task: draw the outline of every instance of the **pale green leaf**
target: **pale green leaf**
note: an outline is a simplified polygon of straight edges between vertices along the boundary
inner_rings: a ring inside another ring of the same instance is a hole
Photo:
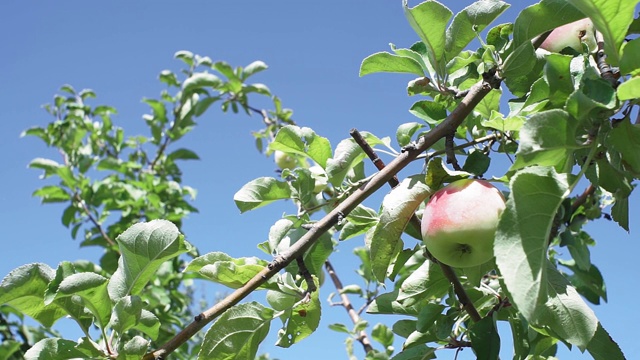
[[[404,180],[387,195],[383,199],[380,217],[380,220],[375,227],[370,245],[370,254],[372,262],[372,267],[374,275],[379,282],[384,282],[387,275],[388,268],[394,255],[402,234],[409,220],[418,208],[431,194],[431,189],[424,182],[424,177],[419,175],[409,177]]]
[[[622,101],[627,100],[640,98],[640,77],[635,77],[631,79],[622,83],[617,89],[617,94],[618,98]]]
[[[86,354],[74,347],[78,344],[76,342],[59,338],[47,338],[39,341],[35,344],[25,353],[24,358],[26,360],[60,360],[71,359],[86,358]]]
[[[327,160],[326,172],[328,176],[330,183],[336,186],[340,186],[350,170],[360,163],[366,156],[358,144],[351,138],[341,141],[336,147],[334,156]],[[360,133],[370,146],[375,147],[373,146],[384,144],[384,142],[371,133],[365,132]]]
[[[318,291],[313,291],[310,295],[309,301],[302,301],[298,302],[291,312],[283,329],[278,334],[278,339],[275,345],[286,348],[306,338],[314,332],[319,325],[321,316],[321,305]]]
[[[502,1],[476,1],[456,14],[451,24],[446,32],[446,41],[445,45],[446,59],[449,60],[456,56],[462,50],[482,31],[501,14],[507,9],[510,5]]]
[[[118,243],[121,255],[118,264],[118,268],[109,281],[108,289],[111,299],[115,301],[125,296],[138,294],[148,282],[156,275],[155,273],[164,262],[188,251],[188,244],[184,241],[184,237],[173,223],[165,220],[153,220],[148,222],[136,224],[130,227],[116,239]]]
[[[288,125],[279,130],[274,141],[269,144],[269,150],[279,150],[288,153],[295,153],[310,158],[324,169],[326,167],[327,159],[331,157],[331,145],[327,139],[316,134],[311,128]]]
[[[281,181],[271,177],[262,177],[245,184],[234,196],[234,200],[236,205],[241,212],[245,212],[251,210],[264,206],[276,200],[289,199],[292,194],[290,185],[287,182]]]
[[[506,208],[499,222],[494,245],[494,251],[497,266],[502,276],[511,301],[527,320],[532,320],[538,307],[544,304],[547,296],[546,281],[547,246],[549,235],[556,211],[567,194],[569,187],[566,175],[557,174],[552,168],[538,167],[529,167],[518,172],[511,178],[510,185],[511,192],[506,204]]]
[[[608,333],[599,322],[597,329],[593,337],[587,346],[587,350],[593,358],[595,360],[624,360],[626,359],[619,346],[611,337]]]
[[[448,23],[452,16],[452,12],[444,5],[436,1],[425,1],[412,8],[409,8],[407,0],[404,0],[403,5],[404,11],[410,25],[419,36],[426,47],[429,61],[439,76],[444,78],[446,62],[445,55],[446,28]]]
[[[234,306],[221,315],[205,334],[197,360],[254,360],[260,343],[264,340],[269,331],[271,321],[274,315],[274,311],[256,302],[252,302]]]
[[[362,62],[360,68],[359,76],[364,76],[369,74],[381,72],[398,73],[410,73],[424,76],[424,71],[419,63],[409,57],[399,56],[391,54],[387,52],[379,52],[366,57]]]

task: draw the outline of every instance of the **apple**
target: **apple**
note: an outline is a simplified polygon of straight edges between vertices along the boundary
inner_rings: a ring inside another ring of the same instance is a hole
[[[314,165],[309,168],[311,174],[315,181],[315,184],[313,192],[317,194],[323,191],[327,188],[328,180],[326,173],[322,167],[318,165]]]
[[[292,169],[296,167],[297,165],[297,161],[294,157],[287,154],[281,151],[277,150],[274,153],[274,157],[276,165],[282,170],[287,169]]]
[[[421,226],[423,241],[429,251],[438,261],[453,267],[471,267],[483,264],[493,258],[493,244],[499,219],[505,208],[505,198],[495,186],[484,180],[463,179],[453,182],[434,193],[426,205],[423,214]]]
[[[574,22],[569,23],[554,29],[541,45],[540,48],[548,51],[557,53],[561,52],[564,48],[569,47],[581,53],[583,51],[582,42],[586,43],[590,52],[594,53],[597,49],[597,44],[595,36],[595,31],[593,23],[588,17]]]

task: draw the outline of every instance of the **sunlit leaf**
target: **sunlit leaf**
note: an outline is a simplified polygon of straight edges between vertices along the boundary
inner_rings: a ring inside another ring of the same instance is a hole
[[[398,73],[410,73],[422,76],[424,75],[424,71],[418,62],[408,57],[394,55],[387,52],[379,52],[366,57],[362,62],[360,68],[359,76],[364,76],[369,74],[381,72]]]
[[[290,125],[284,127],[279,130],[273,142],[268,146],[272,150],[278,150],[290,153],[295,153],[310,158],[323,168],[326,168],[327,159],[331,157],[331,145],[327,139],[318,135],[311,129],[307,127],[301,127]]]
[[[292,193],[290,185],[284,181],[280,181],[271,177],[262,177],[245,184],[234,196],[234,200],[236,205],[241,212],[245,212],[251,210],[264,206],[276,200],[288,199],[291,197]]]
[[[47,338],[39,341],[35,344],[25,353],[24,358],[26,360],[60,360],[71,359],[86,358],[86,354],[74,347],[78,344],[73,341],[57,338]]]

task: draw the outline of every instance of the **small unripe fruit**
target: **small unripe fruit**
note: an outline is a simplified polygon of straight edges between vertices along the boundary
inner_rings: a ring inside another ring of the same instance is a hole
[[[498,189],[487,181],[465,179],[456,181],[434,193],[426,205],[423,214],[421,231],[424,243],[431,254],[439,261],[447,265],[455,267],[470,267],[480,265],[490,260],[493,256],[493,244],[499,219],[506,206],[504,197]]]
[[[315,181],[315,184],[313,192],[317,194],[323,191],[327,188],[328,180],[327,176],[324,170],[318,165],[310,166],[309,170],[311,174]]]
[[[274,153],[274,157],[276,165],[282,170],[287,169],[292,169],[296,167],[297,166],[297,162],[295,158],[281,151],[277,150]]]
[[[595,31],[593,23],[588,17],[574,22],[569,23],[554,29],[540,46],[540,48],[548,51],[557,53],[561,52],[564,48],[569,47],[579,52],[583,51],[582,43],[584,42],[588,47],[590,52],[595,52],[597,48],[597,43],[595,37]]]

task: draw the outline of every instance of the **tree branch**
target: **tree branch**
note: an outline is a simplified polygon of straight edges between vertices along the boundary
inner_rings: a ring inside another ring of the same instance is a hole
[[[407,148],[387,166],[361,187],[320,220],[304,235],[285,252],[279,255],[263,270],[245,284],[209,309],[198,315],[195,320],[159,349],[145,355],[143,360],[163,359],[205,326],[211,322],[232,306],[238,303],[299,256],[311,247],[320,236],[328,231],[362,202],[385,184],[419,155],[445,136],[456,129],[471,112],[474,107],[495,87],[499,86],[501,80],[494,75],[472,86],[469,92],[447,118],[422,137],[412,146]]]
[[[328,259],[325,263],[325,268],[338,292],[340,296],[342,303],[341,305],[344,307],[353,323],[357,324],[361,319],[358,313],[353,307],[347,294],[342,293],[343,285],[341,281],[337,275],[332,265]],[[374,350],[366,332],[362,330],[357,338],[357,339],[362,345],[366,354]]]

